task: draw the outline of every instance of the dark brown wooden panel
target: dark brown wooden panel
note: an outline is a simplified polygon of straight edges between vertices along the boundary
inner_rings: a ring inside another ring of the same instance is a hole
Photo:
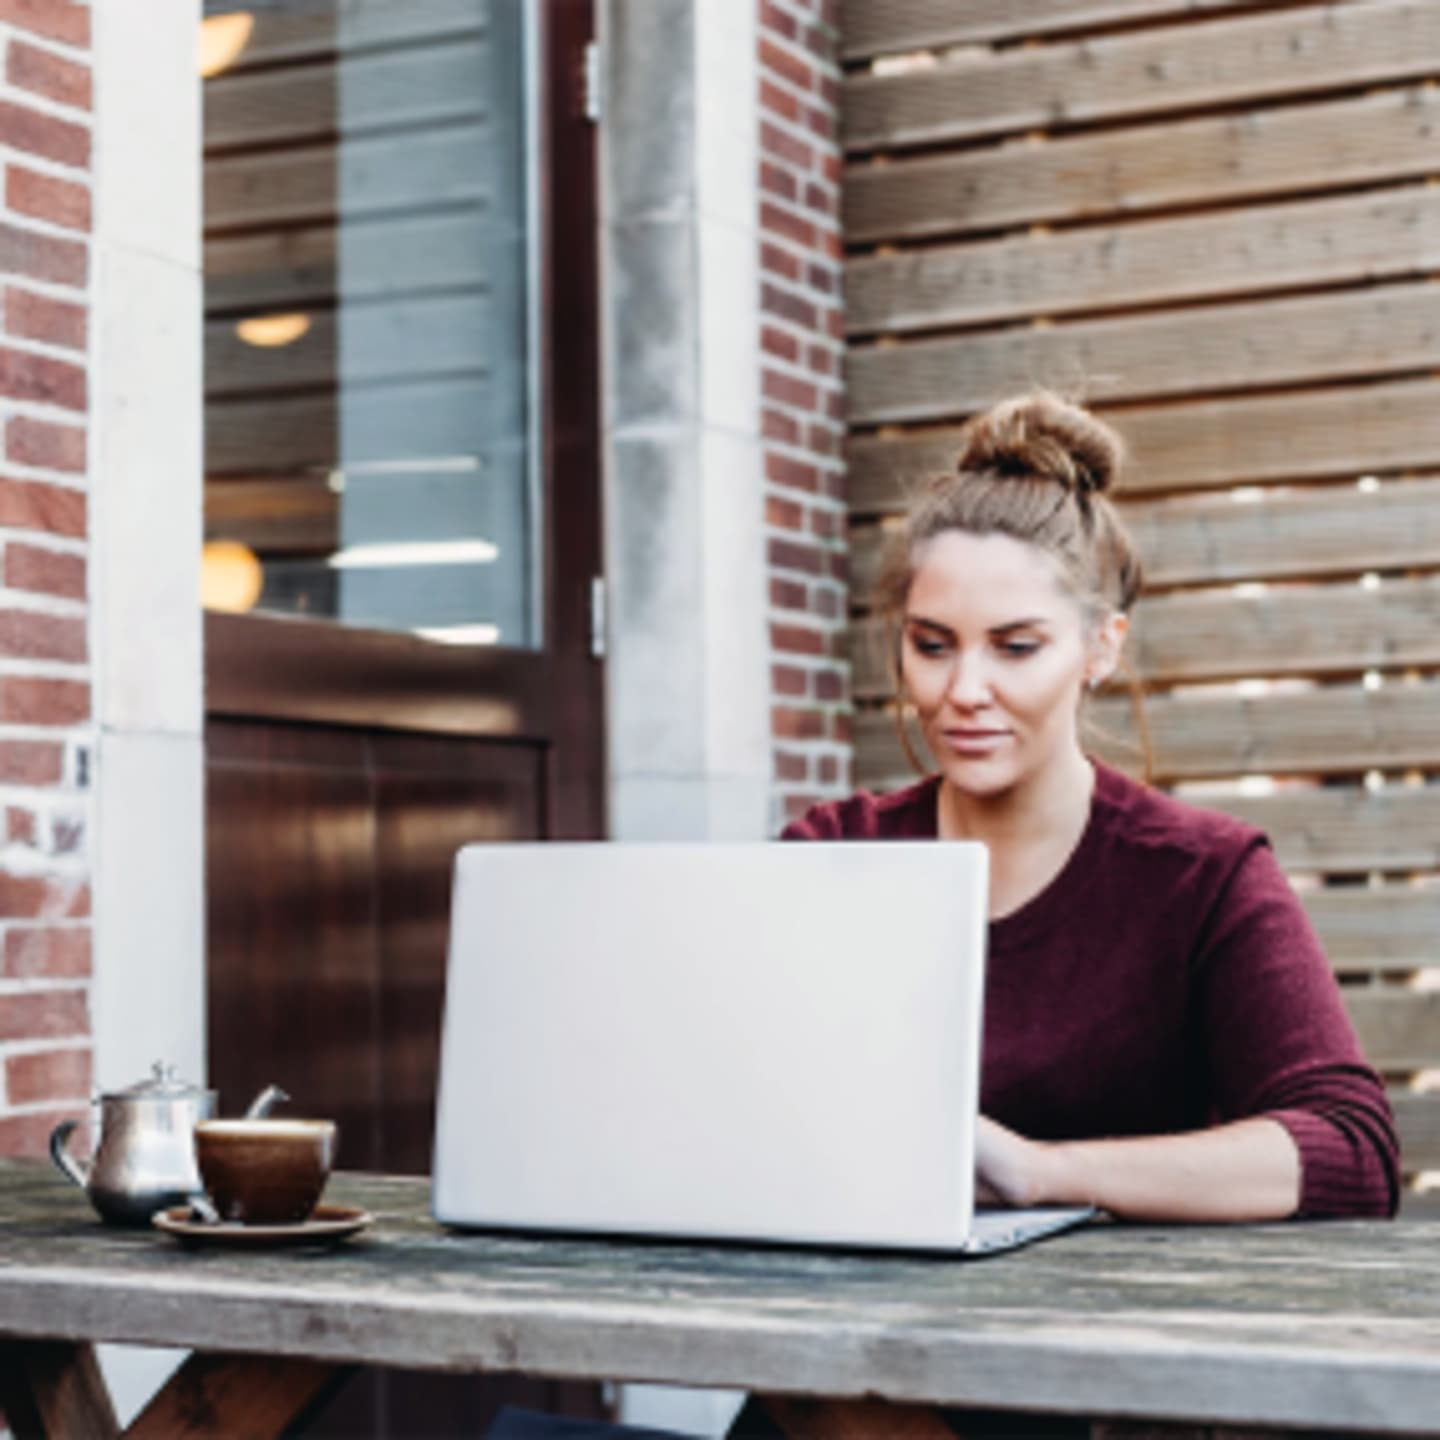
[[[1000,240],[852,259],[845,268],[846,318],[851,334],[896,333],[1111,308],[1418,274],[1440,267],[1440,192],[1430,187],[1406,187],[1395,191],[1242,209],[1218,214],[1012,236]]]
[[[980,52],[927,69],[892,75],[855,75],[844,86],[844,140],[852,150],[889,149],[977,138],[1105,119],[1136,118],[1189,108],[1257,101],[1418,78],[1432,73],[1440,50],[1440,10],[1429,0],[1371,0],[1366,5],[1331,7],[1321,24],[1309,8],[1247,16],[1174,31],[1164,29],[1076,43]]]
[[[1104,414],[1122,433],[1133,459],[1122,478],[1123,496],[1190,489],[1218,489],[1237,483],[1336,477],[1440,467],[1440,383],[1424,380],[1134,408]],[[901,434],[854,437],[847,446],[850,513],[870,515],[902,509],[908,489],[931,475],[953,470],[959,450],[959,428],[947,427]]]
[[[1427,369],[1436,359],[1440,317],[1440,287],[1427,284],[1401,284],[1339,294],[1223,305],[1164,313],[1005,330],[851,350],[847,365],[850,420],[863,425],[933,420],[966,414],[1038,384],[1083,393],[1093,402],[1205,394],[1209,391],[1336,380]]]
[[[1279,107],[1262,112],[1121,129],[1040,143],[1019,142],[930,158],[848,166],[842,196],[848,244],[954,235],[1041,222],[1125,216],[1163,207],[1281,196],[1405,178],[1421,179],[1433,171],[1440,93],[1418,86],[1337,102]]]
[[[1015,0],[856,0],[845,0],[841,13],[841,45],[843,57],[853,61],[879,55],[983,42],[1035,37],[1094,26],[1127,22],[1177,20],[1250,5],[1254,0],[1046,0],[1041,4],[1017,4]]]

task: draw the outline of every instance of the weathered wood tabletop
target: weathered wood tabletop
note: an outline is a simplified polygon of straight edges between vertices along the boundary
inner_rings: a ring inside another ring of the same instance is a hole
[[[47,1166],[0,1164],[0,1335],[34,1340],[119,1341],[314,1361],[737,1387],[779,1395],[857,1397],[1066,1414],[1416,1435],[1440,1432],[1440,1228],[1422,1222],[1300,1224],[1245,1227],[1091,1227],[1009,1255],[978,1261],[449,1233],[430,1220],[424,1180],[337,1176],[326,1198],[372,1209],[377,1225],[335,1248],[263,1252],[188,1247],[158,1232],[112,1230]]]

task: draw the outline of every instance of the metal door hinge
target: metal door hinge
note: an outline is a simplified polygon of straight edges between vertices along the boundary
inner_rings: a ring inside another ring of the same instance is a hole
[[[590,596],[590,653],[593,659],[604,659],[607,652],[607,622],[606,583],[604,577],[596,576],[591,579]]]
[[[586,118],[593,123],[600,121],[603,111],[603,85],[601,69],[601,55],[599,43],[592,40],[585,46],[583,68],[583,105]]]

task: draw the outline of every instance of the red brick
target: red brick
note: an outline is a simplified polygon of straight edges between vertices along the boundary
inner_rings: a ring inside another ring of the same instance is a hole
[[[850,744],[853,740],[853,730],[851,717],[847,714],[836,713],[831,715],[829,723],[830,737],[841,743]]]
[[[760,184],[762,189],[784,200],[792,202],[797,199],[799,192],[799,185],[795,178],[785,169],[769,161],[762,161],[759,166]]]
[[[41,531],[73,538],[84,538],[87,532],[87,501],[83,493],[61,486],[38,481],[13,480],[0,477],[0,527]]]
[[[838,230],[826,230],[822,236],[824,253],[836,261],[841,261],[844,257],[844,247],[843,240]]]
[[[827,311],[826,320],[826,327],[829,334],[832,339],[843,341],[847,334],[845,315],[843,311],[839,309]]]
[[[92,226],[92,195],[86,185],[49,176],[13,164],[8,168],[6,180],[6,204],[13,211],[70,229],[89,231]],[[30,236],[32,240],[45,239],[49,245],[58,248],[47,270],[58,270],[62,273],[48,273],[32,264],[23,267],[7,266],[38,278],[79,285],[84,283],[87,267],[84,247],[71,243]],[[27,236],[31,233],[20,231],[17,235]]]
[[[760,17],[762,26],[778,33],[789,39],[796,38],[799,28],[795,19],[767,0],[762,0]]]
[[[89,7],[67,0],[0,0],[0,20],[44,37],[80,47],[88,47],[91,36]]]
[[[764,438],[790,444],[799,444],[801,435],[801,428],[798,422],[784,413],[767,408],[762,411],[762,429]]]
[[[822,587],[816,587],[813,607],[816,613],[827,619],[836,619],[840,616],[842,607],[840,597],[835,591]]]
[[[88,1107],[80,1108],[71,1106],[48,1111],[35,1111],[0,1118],[0,1155],[11,1158],[42,1159],[49,1154],[49,1134],[62,1119],[78,1119],[82,1125],[69,1142],[77,1154],[84,1154],[89,1147]]]
[[[0,133],[10,147],[46,158],[60,164],[80,168],[88,167],[92,140],[89,131],[84,127],[9,101],[0,100]]]
[[[92,1080],[92,1057],[90,1049],[66,1049],[11,1056],[6,1063],[6,1084],[9,1103],[14,1106],[61,1100],[88,1099]]]
[[[842,93],[839,81],[829,74],[821,73],[818,78],[817,85],[822,100],[834,110],[838,111],[841,101]]]
[[[805,187],[805,203],[806,207],[827,216],[834,215],[836,208],[836,200],[834,195],[820,184],[812,182]]]
[[[818,509],[811,512],[811,530],[817,536],[827,540],[841,539],[844,533],[844,522],[842,516],[834,512]]]
[[[13,462],[73,474],[83,474],[86,467],[86,432],[84,428],[59,425],[19,415],[9,420],[5,428],[6,457]]]
[[[81,990],[46,990],[7,995],[0,1009],[0,1040],[52,1038],[87,1035],[89,1031],[89,1015],[85,992]]]
[[[6,587],[60,596],[71,599],[85,599],[87,594],[87,563],[83,556],[51,551],[17,542],[6,546],[4,554],[4,582]]]
[[[67,680],[11,676],[0,679],[0,721],[13,724],[38,726],[53,725],[71,726],[80,724],[91,718],[90,687],[86,682]],[[0,764],[7,750],[19,742],[0,742]],[[60,778],[58,762],[54,779]]]
[[[807,126],[811,132],[827,144],[835,144],[838,128],[835,114],[825,109],[807,107],[805,117]]]
[[[843,553],[832,553],[828,557],[828,568],[832,578],[848,582],[849,574],[848,556]]]
[[[812,546],[774,538],[768,541],[768,559],[772,568],[795,570],[811,574],[821,574],[824,567],[824,553]],[[0,753],[4,745],[0,744]]]
[[[826,785],[833,785],[837,783],[840,777],[840,769],[838,757],[833,756],[821,756],[819,763],[818,778],[820,783]]]
[[[0,656],[77,663],[85,661],[88,655],[87,627],[84,619],[49,615],[28,610],[0,609]]]
[[[769,583],[770,604],[779,609],[806,609],[808,597],[807,587],[803,584],[793,580],[781,578],[772,578]]]
[[[40,296],[12,286],[6,290],[4,303],[5,327],[12,336],[84,351],[87,343],[87,312],[86,307]]]
[[[784,782],[803,782],[809,778],[809,762],[806,756],[789,752],[777,751],[774,755],[774,779]]]
[[[63,747],[57,742],[6,739],[0,741],[0,783],[22,785],[44,786],[57,784],[63,776]]]
[[[772,733],[778,737],[788,739],[819,739],[824,737],[826,728],[824,713],[814,710],[777,706],[772,708]]]
[[[823,655],[827,647],[825,635],[821,632],[794,625],[771,625],[771,647],[774,651],[811,655]]]
[[[813,304],[789,293],[777,285],[766,282],[762,284],[761,307],[763,311],[777,315],[795,324],[812,330],[818,321],[818,312]]]
[[[819,393],[814,385],[776,371],[765,370],[762,380],[762,390],[765,398],[803,410],[813,410],[818,403]]]
[[[832,671],[819,671],[815,678],[815,691],[818,699],[829,702],[837,702],[844,699],[845,688],[841,675]]]
[[[834,153],[827,153],[822,156],[821,167],[821,172],[826,181],[837,188],[842,184],[843,168],[840,156]]]
[[[766,496],[766,520],[768,524],[781,528],[793,530],[803,529],[804,521],[804,511],[801,505],[772,496]]]
[[[837,278],[834,272],[823,266],[812,263],[807,270],[807,281],[814,288],[822,291],[827,294],[834,294],[837,287]]]
[[[761,251],[761,264],[763,269],[791,280],[798,280],[802,273],[802,266],[799,260],[788,251],[778,246],[762,242]]]
[[[795,666],[775,665],[772,668],[772,688],[778,694],[788,696],[801,696],[806,694],[808,686],[808,672]]]
[[[826,396],[825,411],[829,418],[842,424],[846,417],[845,401],[842,392],[832,392]]]
[[[19,400],[42,402],[81,412],[87,408],[87,387],[85,369],[53,358],[7,349],[0,349],[0,394]]]
[[[16,927],[8,930],[5,936],[3,956],[3,972],[7,978],[84,978],[92,973],[91,933],[88,927]]]
[[[784,456],[771,453],[765,456],[765,472],[768,479],[777,484],[813,493],[819,488],[819,472],[815,466]]]
[[[839,372],[839,357],[822,346],[810,346],[807,353],[807,365],[813,372],[826,377],[832,377]]]
[[[844,504],[848,499],[848,494],[845,471],[836,471],[827,473],[824,477],[824,486],[826,497]]]
[[[810,222],[774,203],[762,201],[760,208],[761,228],[783,236],[806,248],[816,245],[817,232]]]
[[[60,104],[86,110],[92,107],[92,82],[89,67],[61,57],[17,39],[11,42],[7,60],[7,77],[11,85],[42,95]]]
[[[785,49],[762,36],[759,42],[759,57],[763,66],[801,91],[811,91],[817,76],[813,62]]]
[[[801,104],[790,92],[763,77],[760,81],[760,98],[762,108],[791,121],[798,121],[801,115]]]
[[[761,338],[762,349],[768,353],[788,361],[798,362],[800,355],[800,345],[797,339],[791,335],[774,327],[766,325],[762,327]]]
[[[20,807],[6,807],[6,836],[9,841],[33,846],[36,839],[36,817],[33,811]]]
[[[826,426],[819,424],[811,424],[806,431],[806,443],[809,449],[822,456],[833,457],[840,455],[842,448],[840,437]]]
[[[760,138],[762,150],[788,162],[803,171],[810,168],[814,159],[814,151],[811,145],[771,122],[762,120],[760,127]]]

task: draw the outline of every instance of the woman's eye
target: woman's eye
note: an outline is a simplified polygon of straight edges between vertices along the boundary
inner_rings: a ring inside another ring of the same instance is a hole
[[[911,635],[910,640],[911,645],[920,655],[928,657],[936,657],[946,652],[947,646],[945,642],[937,639],[916,635]]]
[[[1034,654],[1040,648],[1038,642],[1032,641],[1004,641],[999,643],[998,647],[1001,653],[1009,658],[1022,658]]]

